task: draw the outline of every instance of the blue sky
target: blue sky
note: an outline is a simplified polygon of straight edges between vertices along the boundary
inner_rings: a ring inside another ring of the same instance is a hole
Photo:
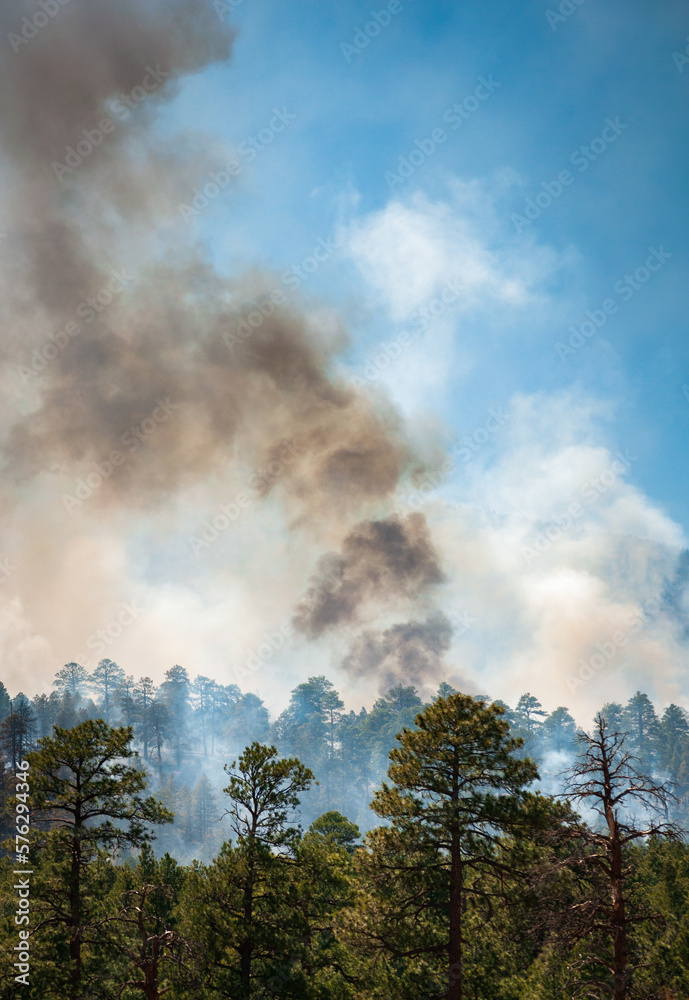
[[[477,315],[461,333],[472,345],[471,374],[448,379],[441,399],[433,391],[434,407],[458,434],[481,424],[486,406],[507,400],[513,393],[580,388],[610,403],[606,440],[639,453],[632,478],[685,526],[689,523],[688,477],[683,445],[689,425],[689,402],[681,389],[689,379],[686,314],[681,295],[687,276],[687,72],[680,72],[672,53],[685,51],[689,19],[681,3],[603,3],[587,0],[560,21],[546,15],[560,8],[546,4],[405,2],[378,36],[354,54],[355,31],[371,23],[371,3],[243,2],[231,14],[239,30],[232,62],[186,82],[171,114],[175,127],[199,129],[233,147],[267,125],[276,106],[297,118],[247,165],[239,188],[221,198],[201,224],[220,268],[229,272],[253,262],[280,272],[308,255],[319,237],[329,238],[341,225],[383,209],[394,195],[384,176],[440,125],[448,108],[473,94],[481,75],[499,83],[495,93],[454,130],[444,125],[448,138],[405,182],[395,185],[394,196],[405,200],[420,192],[431,199],[445,200],[452,178],[499,188],[493,250],[518,252],[521,244],[549,247],[568,261],[540,283],[550,305],[496,318]],[[384,339],[391,329],[385,312],[360,309],[360,279],[339,255],[309,281],[308,293],[351,310],[352,358]],[[615,283],[644,263],[650,247],[662,247],[673,257],[606,322],[605,328],[563,363],[554,346],[611,296]],[[573,176],[572,184],[520,234],[511,217],[567,168]],[[609,117],[625,128],[583,172],[569,161],[577,149],[600,136]]]

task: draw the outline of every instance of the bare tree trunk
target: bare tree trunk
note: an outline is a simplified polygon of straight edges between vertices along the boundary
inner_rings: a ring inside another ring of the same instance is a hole
[[[81,863],[81,845],[77,832],[72,841],[72,853],[70,879],[70,935],[69,948],[71,964],[71,995],[70,1000],[80,1000],[81,992],[82,967],[81,950],[81,928],[80,885]]]
[[[609,834],[609,851],[610,865],[609,870],[612,916],[610,929],[613,947],[613,992],[614,1000],[629,1000],[630,992],[630,985],[628,968],[627,925],[623,887],[622,845],[614,807],[614,795],[607,751],[603,744],[601,751],[601,761],[603,776],[603,803]]]
[[[249,870],[244,892],[244,904],[243,911],[245,936],[238,949],[240,958],[240,972],[242,987],[242,992],[245,1000],[250,1000],[251,992],[251,976],[253,945],[253,901],[254,879],[254,867],[253,844],[250,844]]]
[[[614,1000],[628,1000],[630,993],[630,985],[628,970],[628,961],[625,906],[623,892],[622,861],[622,853],[618,830],[615,828],[615,835],[611,845],[611,872],[612,926],[614,985]]]
[[[460,832],[457,817],[453,817],[451,829],[451,850],[449,934],[448,956],[449,960],[449,977],[448,1000],[462,1000],[463,996],[462,912],[463,880]],[[452,804],[456,807],[459,801],[459,773],[457,765],[453,777]]]
[[[454,834],[451,853],[450,905],[449,951],[449,979],[448,1000],[463,1000],[463,964],[462,941],[462,878],[463,878],[459,836]]]

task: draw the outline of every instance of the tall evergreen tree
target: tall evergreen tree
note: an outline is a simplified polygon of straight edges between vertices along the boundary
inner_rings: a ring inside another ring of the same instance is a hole
[[[195,836],[197,840],[204,841],[212,828],[219,818],[219,811],[217,799],[212,785],[206,775],[202,772],[193,790],[193,812],[195,828]]]
[[[90,677],[90,685],[100,698],[102,707],[103,717],[109,725],[112,721],[112,712],[117,692],[125,678],[125,671],[112,660],[106,658],[100,660]]]
[[[638,758],[642,769],[648,771],[653,769],[656,759],[658,731],[658,720],[652,703],[646,694],[637,691],[624,708],[623,723],[624,730],[629,734],[627,744],[629,748]]]
[[[611,731],[616,731],[622,733],[626,732],[626,726],[625,713],[622,705],[616,702],[605,703],[599,714],[606,719],[608,726]]]
[[[11,707],[9,694],[4,684],[0,681],[0,722],[9,715],[11,711]]]
[[[170,737],[173,731],[167,704],[158,698],[154,698],[150,703],[148,709],[148,723],[149,743],[155,750],[158,763],[162,764],[162,748]]]
[[[148,677],[142,677],[133,691],[134,703],[134,712],[136,720],[135,732],[138,740],[142,747],[144,760],[148,760],[149,745],[153,742],[153,735],[151,717],[151,708],[155,695],[156,690],[152,679]]]
[[[665,710],[658,724],[657,737],[658,761],[659,766],[668,777],[678,798],[684,803],[689,793],[689,717],[686,711],[672,703]]]
[[[241,899],[242,930],[237,949],[239,959],[242,996],[249,1000],[252,994],[252,963],[257,930],[254,909],[261,884],[279,861],[294,850],[299,831],[294,824],[294,814],[301,794],[308,789],[313,779],[313,773],[296,759],[278,757],[276,748],[253,743],[237,760],[225,768],[231,779],[224,791],[229,798],[228,814],[231,828],[236,837],[241,856],[239,887]]]
[[[15,770],[17,766],[26,756],[33,744],[33,736],[26,719],[17,713],[13,713],[0,722],[0,748],[7,758],[12,769]]]
[[[507,834],[518,839],[545,811],[545,800],[526,791],[538,774],[532,761],[517,756],[521,741],[511,738],[501,709],[459,694],[437,700],[417,716],[415,730],[404,729],[390,755],[389,780],[374,796],[372,809],[390,824],[367,834],[366,849],[356,855],[364,882],[358,940],[373,951],[384,950],[399,959],[408,959],[417,972],[406,985],[407,995],[442,995],[452,1000],[464,998],[464,965],[467,936],[466,914],[468,905],[484,910],[484,919],[490,918],[490,901],[515,874],[502,855],[502,840]]]
[[[131,762],[135,755],[130,746],[132,734],[130,729],[113,729],[101,720],[85,722],[70,731],[57,727],[53,736],[42,739],[37,751],[29,755],[32,800],[49,831],[43,838],[43,849],[54,864],[42,892],[51,914],[45,922],[65,926],[69,944],[69,981],[65,983],[63,996],[76,1000],[91,994],[91,987],[84,982],[84,950],[94,938],[89,933],[89,912],[85,897],[86,870],[105,848],[110,854],[119,849],[143,845],[151,836],[150,825],[172,821],[172,817],[154,798],[141,796],[146,784],[146,775]]]
[[[189,701],[191,684],[186,669],[176,664],[166,672],[165,679],[160,688],[160,695],[166,705],[169,715],[172,738],[177,766],[181,766],[183,754],[186,747],[190,705]]]
[[[56,673],[53,685],[61,694],[69,693],[76,704],[81,700],[88,685],[88,674],[84,667],[75,662],[71,662],[66,664]]]
[[[576,745],[576,723],[565,707],[560,706],[544,719],[542,726],[542,733],[544,748],[549,751],[557,753],[573,752]]]
[[[134,698],[135,686],[134,677],[131,675],[125,675],[121,681],[115,693],[115,701],[121,714],[121,717],[125,725],[134,727],[136,719],[136,707]]]
[[[275,740],[281,751],[287,754],[295,754],[317,773],[322,785],[325,808],[330,808],[335,777],[337,750],[337,729],[344,705],[332,683],[323,676],[310,678],[292,691],[290,704],[277,720],[274,729]]]
[[[50,695],[42,694],[35,696],[32,700],[33,707],[36,714],[37,724],[37,735],[41,738],[50,735],[54,726],[58,720],[61,699],[57,692],[51,692]]]
[[[227,710],[224,737],[230,749],[235,752],[253,742],[260,742],[266,739],[269,733],[270,725],[269,713],[260,697],[253,693],[246,693],[241,695],[235,700],[231,700]]]

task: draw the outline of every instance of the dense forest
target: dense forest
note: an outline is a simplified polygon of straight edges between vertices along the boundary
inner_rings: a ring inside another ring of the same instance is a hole
[[[548,713],[529,692],[512,707],[486,696],[469,697],[444,684],[427,705],[412,687],[393,687],[367,711],[347,712],[335,687],[323,676],[296,686],[284,711],[274,720],[258,697],[173,666],[159,687],[146,677],[136,682],[111,660],[102,660],[91,675],[75,662],[58,671],[51,695],[10,694],[0,685],[2,869],[2,997],[89,998],[302,998],[306,1000],[480,1000],[563,1000],[573,998],[689,998],[689,849],[685,835],[689,802],[689,716],[676,704],[659,711],[640,691],[625,705],[607,703],[584,732],[564,706]]]

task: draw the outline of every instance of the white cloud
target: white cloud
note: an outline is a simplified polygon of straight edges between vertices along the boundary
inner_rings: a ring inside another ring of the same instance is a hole
[[[507,230],[495,207],[505,181],[495,181],[490,185],[453,179],[449,186],[449,198],[444,201],[432,201],[423,192],[416,192],[405,200],[393,199],[382,209],[353,222],[345,236],[347,251],[359,269],[375,302],[384,308],[394,321],[403,321],[435,296],[447,282],[452,282],[458,293],[457,307],[460,311],[493,310],[497,307],[520,307],[536,301],[542,282],[563,262],[551,248],[525,243]]]

